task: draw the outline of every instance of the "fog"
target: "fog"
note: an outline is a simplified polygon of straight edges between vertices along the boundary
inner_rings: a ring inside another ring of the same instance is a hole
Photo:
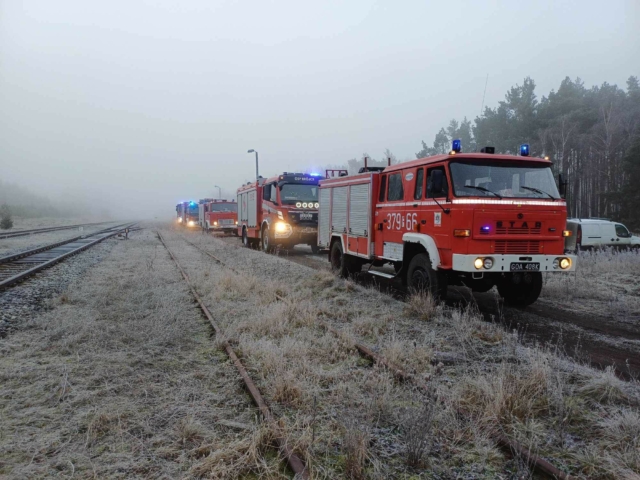
[[[637,75],[640,62],[640,4],[637,0],[516,2],[512,1],[322,1],[111,1],[107,2],[0,0],[0,180],[17,183],[51,199],[71,197],[128,218],[171,217],[178,201],[216,195],[218,184],[230,199],[238,185],[255,177],[255,157],[246,150],[258,149],[261,175],[268,176],[287,170],[304,171],[311,165],[342,164],[366,151],[376,158],[388,147],[400,161],[411,158],[452,118],[475,118],[480,112],[487,77],[485,105],[495,106],[509,88],[529,76],[535,80],[538,98],[559,86],[562,79],[580,77],[588,87],[606,82],[623,86],[630,75]]]

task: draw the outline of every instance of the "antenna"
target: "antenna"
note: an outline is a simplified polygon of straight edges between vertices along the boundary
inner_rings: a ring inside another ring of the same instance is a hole
[[[482,116],[484,105],[485,100],[486,92],[488,81],[489,74],[487,74],[485,85],[482,102],[480,112],[480,116]]]
[[[487,87],[488,83],[489,73],[487,73],[484,90],[481,107],[479,116],[482,117],[484,107],[486,92]],[[477,140],[476,138],[476,143],[475,152],[477,152],[478,144]]]

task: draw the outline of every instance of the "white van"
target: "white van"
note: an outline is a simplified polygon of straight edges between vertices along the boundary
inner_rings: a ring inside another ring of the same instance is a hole
[[[640,237],[632,235],[629,231],[623,224],[604,219],[579,219],[571,218],[567,220],[567,230],[571,231],[573,235],[566,237],[565,246],[565,250],[570,251],[575,251],[578,249],[588,249],[608,247],[625,248],[640,248]]]

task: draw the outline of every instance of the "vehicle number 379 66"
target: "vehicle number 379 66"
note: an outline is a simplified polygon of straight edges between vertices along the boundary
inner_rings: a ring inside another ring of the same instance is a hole
[[[404,215],[400,213],[387,213],[387,229],[392,230],[402,230],[413,231],[418,222],[416,213],[408,213]]]

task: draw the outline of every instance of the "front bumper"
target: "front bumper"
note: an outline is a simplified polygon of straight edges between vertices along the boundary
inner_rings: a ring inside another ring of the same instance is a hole
[[[540,263],[540,272],[568,272],[576,270],[576,255],[539,255],[517,254],[513,255],[491,254],[482,255],[478,254],[469,255],[459,254],[452,254],[452,267],[453,271],[476,273],[511,273],[510,267],[511,263]],[[477,258],[491,258],[493,261],[493,266],[488,269],[484,268],[476,269],[474,263]],[[567,258],[571,260],[571,264],[569,268],[565,269],[558,268],[554,269],[553,266],[554,259]]]
[[[283,232],[275,231],[274,235],[276,239],[288,244],[301,244],[312,243],[315,245],[317,242],[317,227],[305,226],[290,226]]]

